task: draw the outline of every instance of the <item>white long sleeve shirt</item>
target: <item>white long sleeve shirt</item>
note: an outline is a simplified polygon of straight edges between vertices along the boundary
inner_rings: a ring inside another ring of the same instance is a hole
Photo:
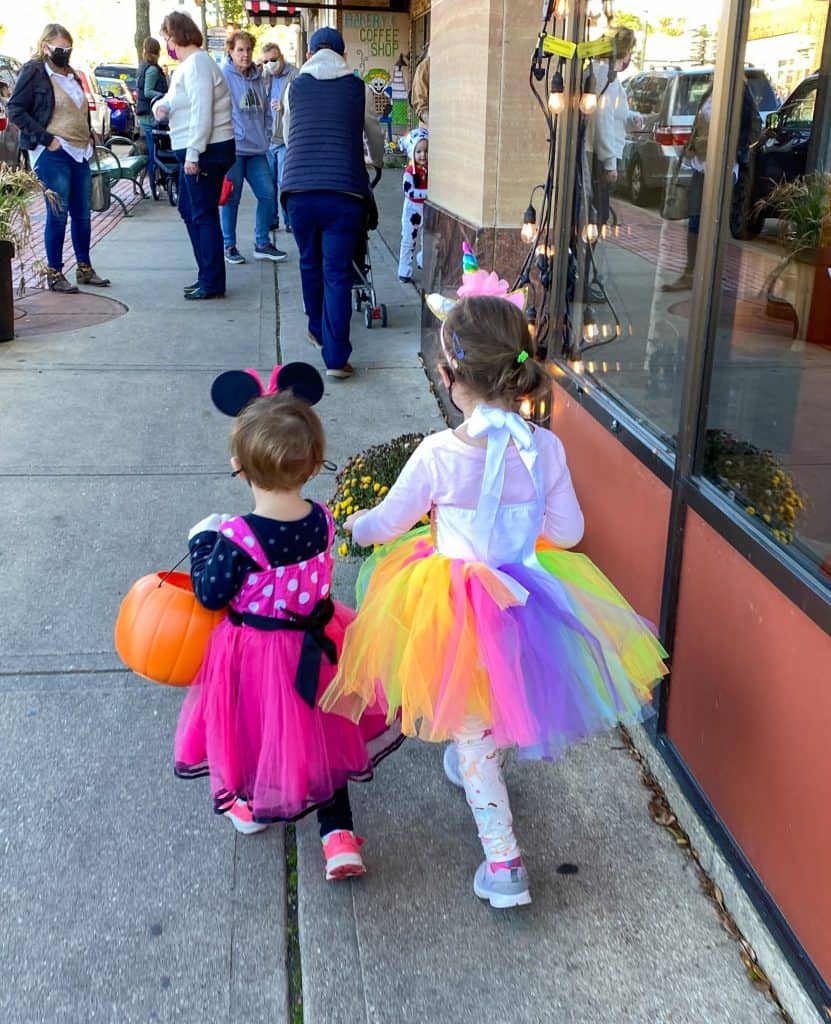
[[[168,93],[153,105],[154,113],[158,106],[167,108],[169,115],[171,146],[174,150],[186,149],[186,160],[196,163],[209,144],[234,140],[234,132],[231,113],[231,97],[228,85],[218,66],[206,52],[200,50],[192,54],[175,69]]]
[[[391,541],[408,530],[428,511],[434,511],[437,549],[449,557],[482,560],[493,566],[532,559],[535,541],[540,534],[560,548],[569,548],[580,542],[584,527],[583,516],[570,477],[562,444],[551,431],[535,427],[526,457],[536,456],[535,474],[531,474],[517,447],[511,442],[504,455],[504,480],[494,497],[498,505],[486,537],[476,541],[475,521],[487,477],[486,465],[487,449],[470,444],[449,429],[428,437],[418,446],[383,502],[354,522],[353,540],[362,546]]]

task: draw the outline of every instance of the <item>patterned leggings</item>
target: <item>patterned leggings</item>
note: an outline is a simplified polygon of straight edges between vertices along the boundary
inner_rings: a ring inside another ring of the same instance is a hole
[[[513,831],[510,804],[502,769],[503,759],[490,731],[479,719],[467,719],[462,730],[455,734],[454,739],[467,800],[474,817],[486,859],[490,863],[510,860],[521,855]]]

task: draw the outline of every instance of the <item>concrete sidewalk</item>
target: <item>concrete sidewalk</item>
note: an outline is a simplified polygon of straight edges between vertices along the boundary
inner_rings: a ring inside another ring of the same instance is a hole
[[[523,911],[495,914],[473,896],[471,881],[481,853],[465,799],[441,775],[441,750],[411,741],[382,765],[373,786],[354,786],[355,823],[366,839],[367,878],[327,885],[314,820],[296,826],[299,941],[287,945],[286,887],[295,885],[281,827],[245,838],[212,813],[207,781],[175,781],[171,769],[172,738],[182,693],[139,680],[121,666],[112,648],[112,627],[120,599],[137,576],[173,565],[184,552],[188,527],[210,511],[248,510],[248,495],[226,466],[228,421],[210,405],[209,384],[221,369],[318,358],[306,341],[294,241],[280,234],[289,262],[228,267],[229,295],[223,302],[184,303],[180,289],[194,277],[187,236],[175,210],[147,201],[96,246],[95,265],[115,281],[111,293],[130,310],[109,324],[0,345],[0,515],[4,537],[0,595],[0,766],[7,796],[0,806],[0,937],[5,983],[0,989],[0,1022],[224,1023],[289,1021],[287,962],[299,962],[306,1024],[476,1021],[581,1024],[611,1020],[647,1024],[749,1024],[778,1019],[775,1009],[746,981],[737,949],[702,895],[688,857],[650,820],[637,769],[615,734],[573,750],[559,765],[509,768],[517,828],[532,876],[534,904]],[[329,382],[320,409],[334,462],[405,431],[439,429],[442,424],[419,362],[419,305],[415,289],[399,284],[390,250],[375,236],[372,249],[379,298],[388,305],[391,327],[369,331],[353,317],[355,379]],[[391,173],[381,186],[386,238],[393,238],[398,178]],[[338,561],[336,596],[349,602],[357,564]],[[251,255],[253,210],[246,200],[240,216],[240,249]],[[309,494],[325,500],[335,488],[331,476],[317,478]]]

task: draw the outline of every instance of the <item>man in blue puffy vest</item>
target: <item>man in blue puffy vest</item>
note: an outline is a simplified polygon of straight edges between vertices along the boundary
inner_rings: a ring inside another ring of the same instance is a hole
[[[366,227],[367,212],[372,202],[362,140],[366,134],[371,163],[378,168],[383,164],[384,132],[374,113],[371,92],[346,63],[344,39],[334,28],[319,28],[310,38],[308,57],[288,89],[283,104],[283,126],[287,147],[280,198],[287,211],[299,250],[302,287],[310,341],[322,350],[327,376],[343,380],[354,374],[349,359],[352,350],[349,339],[353,274],[352,260]]]

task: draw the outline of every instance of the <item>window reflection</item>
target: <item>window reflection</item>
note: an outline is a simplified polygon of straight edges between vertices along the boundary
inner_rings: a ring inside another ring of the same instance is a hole
[[[726,274],[721,294],[703,473],[729,494],[742,514],[752,518],[795,556],[831,578],[831,402],[831,154],[829,150],[829,53],[823,50],[828,4],[760,0],[752,10],[745,55],[762,55],[784,99],[779,111],[768,114],[734,186]],[[774,32],[790,39],[790,52],[783,37],[776,46]]]
[[[734,500],[738,515],[749,517],[797,558],[831,576],[831,258],[831,44],[826,45],[828,4],[810,0],[754,0],[736,100],[740,113],[737,147],[730,157],[734,182],[725,236],[716,336],[702,472]],[[620,51],[585,68],[598,82],[597,111],[582,120],[564,355],[670,445],[677,434],[691,307],[693,276],[699,259],[698,244],[703,186],[709,166],[720,166],[724,148],[710,136],[715,47],[722,3],[701,0],[693,25],[678,15],[675,2],[656,0],[642,5],[617,5],[618,23],[635,34],[628,63],[619,61]],[[603,93],[611,66],[621,94]]]

